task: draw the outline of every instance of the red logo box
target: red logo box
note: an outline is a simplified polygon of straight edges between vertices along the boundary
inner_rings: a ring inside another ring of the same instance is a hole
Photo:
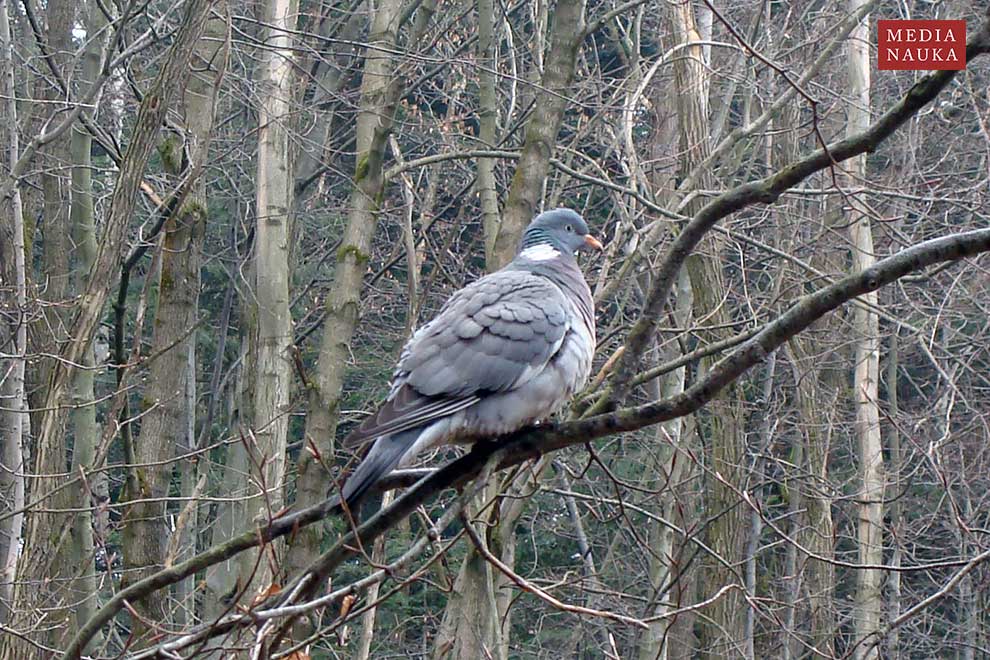
[[[966,20],[878,20],[878,70],[963,70],[966,64]]]

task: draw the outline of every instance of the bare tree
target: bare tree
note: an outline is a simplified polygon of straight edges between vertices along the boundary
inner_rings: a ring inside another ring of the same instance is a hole
[[[869,1],[836,4],[583,2],[523,3],[334,0],[300,3],[37,3],[6,4],[5,136],[0,233],[0,410],[6,441],[0,478],[0,553],[6,558],[0,641],[4,657],[553,657],[977,657],[983,653],[990,512],[986,415],[990,350],[986,269],[990,109],[985,94],[990,33],[971,0],[915,8]],[[335,495],[356,458],[335,442],[386,396],[393,366],[409,334],[466,283],[510,260],[532,214],[557,205],[576,209],[608,246],[581,264],[595,295],[599,342],[591,382],[557,421],[464,448],[442,448],[387,477],[360,510],[339,511]],[[966,71],[867,72],[877,18],[968,18]],[[102,357],[102,325],[112,325],[112,356]]]

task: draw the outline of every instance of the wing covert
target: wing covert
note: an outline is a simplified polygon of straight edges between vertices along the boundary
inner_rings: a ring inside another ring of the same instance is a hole
[[[427,396],[466,396],[479,393],[502,392],[512,389],[545,365],[559,349],[568,328],[567,302],[559,289],[546,280],[527,273],[504,271],[482,279],[461,291],[438,316],[412,338],[398,366],[397,374],[404,384]]]
[[[508,391],[520,385],[541,371],[558,351],[568,330],[567,301],[559,288],[544,279],[525,272],[501,271],[474,282],[454,295],[431,322],[417,330],[405,347],[395,372],[392,389],[386,403],[349,435],[344,444],[355,445],[382,435],[399,432],[457,412],[475,403],[486,393]]]

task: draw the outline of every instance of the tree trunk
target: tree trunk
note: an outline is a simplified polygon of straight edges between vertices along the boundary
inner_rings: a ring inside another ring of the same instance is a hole
[[[192,71],[185,88],[184,103],[185,126],[191,141],[188,151],[194,167],[204,167],[209,161],[209,147],[214,127],[219,87],[226,70],[228,56],[226,43],[229,7],[226,0],[219,0],[205,25],[202,39],[196,44]],[[196,497],[206,475],[208,462],[204,456],[178,465],[181,474],[180,491],[182,496],[195,498],[183,504],[189,510],[179,518],[184,524],[177,530],[182,538],[176,540],[179,561],[195,553],[199,527]],[[191,336],[185,343],[186,361],[184,404],[186,441],[180,444],[183,454],[196,449],[196,343]],[[178,608],[176,623],[180,625],[193,623],[196,618],[195,603],[195,578],[191,576],[177,586],[176,593]],[[208,209],[208,202],[205,177],[201,176],[193,185],[188,203]],[[178,346],[172,350],[180,351],[183,347]]]
[[[540,199],[562,119],[567,97],[573,81],[575,68],[584,33],[585,21],[585,0],[560,0],[555,7],[550,45],[532,115],[527,123],[525,140],[505,204],[493,251],[496,262],[487,264],[490,270],[495,270],[514,258],[523,231],[540,206]]]
[[[49,378],[43,415],[36,439],[36,465],[44,465],[57,455],[65,394],[73,379],[72,365],[80,363],[95,331],[111,286],[112,275],[119,261],[125,236],[134,211],[135,201],[145,168],[166,113],[177,90],[188,74],[192,50],[200,35],[211,4],[209,0],[190,0],[160,70],[145,92],[111,199],[103,235],[85,292],[78,298],[77,313],[66,336],[73,337],[62,350]],[[33,608],[51,602],[44,590],[33,585],[43,584],[62,534],[53,524],[52,516],[44,511],[30,511],[26,520],[24,551],[19,558],[17,570],[18,581],[13,598],[15,610],[33,619]],[[32,648],[27,640],[10,636],[2,641],[4,654],[12,658],[28,657]],[[39,494],[48,492],[58,485],[48,476],[33,480],[31,491]]]
[[[448,599],[441,624],[437,632],[432,656],[433,660],[480,658],[503,660],[499,610],[496,600],[494,568],[473,545],[469,545],[467,554],[462,562]],[[491,507],[485,510],[480,521],[475,520],[476,512],[497,495],[499,480],[493,479],[478,495],[473,505],[466,513],[471,525],[475,525],[478,536],[491,549]]]
[[[347,82],[351,80],[350,71],[358,57],[354,49],[339,49],[330,47],[320,54],[321,58],[314,64],[316,71],[312,85],[313,95],[306,103],[307,107],[316,109],[311,116],[301,115],[297,123],[297,130],[309,127],[308,131],[299,135],[298,146],[292,163],[293,185],[293,217],[307,199],[306,190],[319,179],[325,167],[325,153],[334,143],[338,131],[342,133],[346,120],[352,118],[354,113],[348,104],[340,102],[339,98]],[[360,41],[367,19],[364,11],[351,11],[342,28],[331,33],[330,28],[336,25],[334,21],[325,19],[321,26],[321,37],[338,39],[343,43]],[[348,0],[339,4],[350,10],[352,3]]]
[[[10,613],[6,608],[14,604],[15,580],[24,520],[22,510],[25,504],[25,443],[31,428],[25,388],[25,370],[27,358],[27,281],[24,219],[19,187],[15,187],[11,196],[4,203],[2,222],[4,234],[12,237],[10,252],[3,257],[13,262],[12,272],[0,272],[4,279],[12,275],[14,294],[14,309],[3,316],[14,320],[4,333],[13,338],[13,345],[2,348],[13,356],[0,362],[3,371],[0,377],[0,429],[4,437],[0,483],[0,493],[12,512],[0,529],[0,569],[0,594],[6,606],[0,610],[0,622],[16,621],[16,610]],[[7,129],[8,160],[11,170],[19,157],[17,112],[11,30],[6,0],[0,0],[0,73],[4,98],[3,115]]]
[[[902,488],[900,481],[902,465],[899,397],[898,390],[900,365],[899,356],[899,339],[898,328],[891,333],[886,368],[886,386],[889,418],[892,422],[889,426],[889,464],[892,493],[899,494]],[[902,505],[899,498],[892,498],[889,505],[892,542],[892,549],[890,563],[895,569],[901,566],[903,559],[903,545],[901,538],[904,528]],[[888,583],[889,597],[889,620],[894,620],[902,613],[902,591],[901,572],[893,569],[889,574]],[[900,660],[902,653],[899,628],[893,628],[887,637],[887,656],[892,660]],[[973,640],[974,645],[979,646],[979,640]]]
[[[813,358],[827,350],[826,344],[808,341],[793,340],[788,347],[788,357],[793,366],[798,417],[802,434],[792,451],[793,461],[807,477],[811,487],[794,478],[786,483],[792,510],[805,509],[805,515],[793,517],[791,530],[799,545],[819,557],[830,559],[834,554],[834,537],[831,503],[826,490],[813,485],[828,483],[828,458],[831,446],[832,420],[841,385],[836,380],[836,370],[824,368]],[[836,613],[834,607],[835,571],[832,565],[814,557],[797,555],[787,575],[789,583],[787,596],[788,618],[795,623],[790,631],[797,635],[798,610],[804,601],[801,594],[806,594],[809,641],[819,655],[834,656],[834,638],[836,627]],[[798,637],[783,640],[787,657],[799,657],[803,650]]]
[[[187,444],[188,399],[186,395],[187,379],[196,377],[189,370],[189,350],[195,343],[200,285],[200,262],[207,213],[204,187],[199,178],[207,157],[213,114],[214,89],[217,63],[213,56],[222,45],[214,18],[213,35],[205,35],[196,41],[190,67],[197,75],[189,75],[186,86],[186,122],[191,142],[186,149],[171,135],[161,149],[174,154],[189,153],[188,175],[194,178],[191,194],[164,224],[157,310],[154,321],[151,354],[156,356],[149,365],[147,384],[142,404],[144,414],[139,437],[134,444],[135,475],[128,483],[137,485],[138,493],[128,493],[130,499],[144,500],[125,509],[123,520],[124,574],[122,588],[165,566],[169,536],[164,499],[167,495],[173,467],[169,460]],[[131,632],[138,640],[149,631],[142,621],[167,622],[172,620],[172,608],[166,601],[168,591],[160,590],[133,604],[140,616],[133,620]],[[182,156],[163,159],[181,166]],[[181,174],[177,168],[171,174]]]
[[[706,435],[710,469],[705,486],[705,512],[714,519],[706,527],[706,543],[726,563],[713,561],[705,566],[706,578],[702,587],[701,598],[708,598],[730,583],[742,583],[736,571],[727,567],[741,565],[747,518],[738,503],[734,488],[742,484],[745,452],[740,396],[733,385],[725,389],[709,404],[707,412],[699,422],[699,429]],[[681,159],[678,168],[683,173],[691,172],[710,153],[708,112],[709,76],[705,50],[701,45],[692,45],[674,63]],[[685,265],[691,280],[695,304],[695,318],[705,318],[717,327],[728,328],[730,320],[723,302],[725,286],[720,264],[716,257],[721,252],[721,242],[713,237],[706,240],[705,251],[688,257]],[[745,616],[740,615],[746,604],[737,588],[726,593],[707,609],[708,617],[702,619],[700,644],[701,652],[714,656],[742,653]],[[689,3],[682,3],[671,7],[670,14],[674,34],[678,44],[701,43],[707,35],[702,35],[700,23]],[[701,206],[701,199],[696,199],[685,206],[684,212],[691,217]],[[707,174],[699,178],[698,186],[708,188],[712,178]],[[714,360],[704,359],[702,369],[712,364]],[[710,333],[712,340],[722,338],[719,333]],[[713,473],[721,475],[725,482],[714,478]]]
[[[883,460],[879,418],[879,326],[877,314],[873,310],[878,304],[878,294],[874,292],[860,297],[862,304],[853,307],[852,318],[855,346],[855,365],[853,377],[853,391],[856,413],[855,431],[858,441],[861,485],[858,497],[858,543],[860,564],[883,564],[883,509],[884,487]],[[848,111],[847,136],[862,132],[870,123],[870,48],[869,15],[851,33],[848,44],[848,66],[851,100]],[[857,573],[854,616],[855,658],[879,658],[879,646],[872,636],[881,630],[883,572],[879,569],[859,569]],[[863,272],[876,262],[869,216],[863,205],[853,202],[847,218],[852,249],[852,271]],[[866,155],[860,155],[848,161],[848,185],[857,186],[866,178]],[[854,13],[866,0],[849,0],[849,10]]]
[[[206,214],[203,197],[189,198],[164,224],[158,301],[150,353],[157,356],[149,364],[147,384],[142,402],[142,424],[139,436],[134,443],[134,478],[127,483],[135,483],[139,491],[127,493],[125,500],[142,500],[128,506],[123,517],[124,574],[121,582],[122,588],[164,567],[166,546],[170,535],[165,516],[167,495],[173,467],[170,461],[177,449],[185,446],[186,399],[185,392],[188,362],[188,343],[195,340],[200,282],[199,268]],[[141,619],[164,623],[171,619],[170,607],[166,605],[167,590],[160,590],[133,604],[140,617],[133,620],[131,633],[139,638],[149,630],[141,623]]]
[[[256,226],[253,269],[254,297],[250,368],[243,371],[244,377],[253,378],[251,416],[242,408],[242,421],[253,425],[245,437],[248,456],[238,457],[243,448],[230,447],[227,461],[246,459],[248,471],[238,480],[236,474],[227,472],[237,483],[230,485],[237,490],[249,490],[254,483],[259,483],[263,491],[250,493],[253,498],[242,511],[247,517],[231,521],[234,527],[243,527],[252,519],[262,519],[272,516],[282,508],[292,375],[292,324],[289,293],[290,273],[292,186],[289,137],[294,63],[292,34],[298,21],[298,0],[266,0],[263,13],[268,47],[262,50],[258,81],[260,99],[256,188]],[[278,579],[274,547],[268,545],[241,556],[238,569],[237,588],[246,594],[266,589]]]
[[[83,356],[80,369],[74,373],[72,397],[75,407],[71,415],[73,434],[72,473],[78,475],[82,469],[89,474],[88,480],[70,491],[69,505],[81,511],[73,516],[68,561],[76,569],[76,578],[67,586],[67,600],[74,604],[75,616],[65,638],[71,638],[81,625],[92,617],[98,606],[98,581],[96,575],[93,509],[108,496],[107,474],[93,471],[101,429],[97,421],[94,384],[96,363],[93,344],[90,340]],[[70,215],[76,262],[73,271],[74,290],[85,290],[89,273],[95,261],[97,248],[91,164],[91,136],[82,125],[75,125],[71,131],[70,148],[72,162]],[[83,55],[83,85],[91,84],[98,76],[104,39],[100,37],[106,25],[106,18],[97,2],[85,4],[87,45]],[[91,648],[100,646],[101,638],[98,634],[91,643]]]
[[[65,304],[70,294],[70,258],[72,254],[71,225],[66,213],[70,210],[69,191],[64,173],[64,164],[69,161],[69,135],[62,135],[47,145],[39,154],[41,172],[43,245],[39,293],[48,303],[45,322],[36,325],[32,332],[39,351],[54,352],[68,339],[64,333],[67,326],[69,307]],[[48,52],[53,65],[65,74],[73,48],[71,35],[76,11],[76,3],[71,0],[54,0],[46,7]],[[40,402],[44,400],[44,386],[47,382],[51,364],[47,361],[38,361],[37,373],[28,377],[41,385],[32,398]],[[59,449],[60,456],[53,456],[50,466],[36,466],[39,472],[59,471],[66,466],[65,454],[67,448],[64,442]],[[44,98],[55,104],[61,102],[64,97],[57,85],[49,84],[44,90]],[[42,110],[37,114],[44,115],[46,111]]]
[[[266,0],[263,19],[268,27],[258,80],[260,98],[256,192],[255,284],[257,327],[252,451],[254,455],[255,475],[266,490],[252,507],[262,518],[281,510],[288,426],[289,400],[292,377],[290,349],[292,332],[289,292],[290,211],[292,194],[289,155],[289,129],[293,60],[291,31],[296,27],[298,5],[296,0]],[[272,563],[263,559],[259,564],[256,586],[263,589],[274,579]],[[245,564],[255,564],[249,556]]]
[[[326,301],[327,312],[316,370],[308,387],[308,408],[304,436],[307,448],[299,452],[295,508],[308,506],[323,500],[329,490],[336,491],[321,460],[329,460],[334,454],[340,400],[351,343],[357,325],[363,282],[380,211],[379,207],[384,188],[383,167],[386,146],[402,87],[396,71],[396,58],[390,54],[397,46],[402,3],[398,0],[381,0],[374,9],[364,62],[357,127],[357,148],[353,189],[350,195],[347,225],[337,254],[333,283]],[[300,572],[318,556],[321,537],[320,526],[309,526],[296,534],[286,555],[285,574],[292,575]],[[409,43],[414,45],[432,17],[434,4],[430,0],[421,6]],[[308,623],[300,620],[294,633],[299,638],[306,635]]]
[[[477,55],[480,68],[479,73],[478,110],[479,138],[483,149],[496,149],[496,134],[498,115],[496,88],[495,31],[495,13],[493,0],[478,0],[478,34]],[[496,263],[494,248],[501,222],[499,212],[497,188],[495,173],[496,159],[490,158],[479,158],[477,166],[477,188],[480,198],[482,213],[482,222],[485,239],[485,254],[486,264],[492,265]]]
[[[361,616],[361,629],[358,643],[358,647],[353,656],[355,660],[369,660],[371,656],[371,647],[376,631],[376,621],[377,607],[371,607]],[[385,564],[385,536],[381,535],[374,541],[372,552],[372,561],[379,566]],[[366,603],[373,603],[378,599],[381,583],[376,581],[369,586],[365,594]],[[381,504],[382,508],[388,507],[394,499],[394,491],[389,491],[383,494]]]
[[[248,336],[242,333],[241,342],[240,367],[233,376],[234,385],[230,403],[230,434],[235,440],[227,446],[222,464],[216,466],[217,491],[223,499],[218,505],[212,529],[212,544],[217,545],[227,541],[244,531],[250,520],[248,491],[251,483],[245,478],[250,472],[250,463],[245,443],[235,439],[246,436],[244,419],[249,419],[253,403],[253,368]],[[247,561],[241,556],[237,556],[210,567],[206,572],[206,591],[203,607],[203,618],[207,620],[215,619],[228,612],[239,602],[244,600],[245,592],[241,574],[243,565]],[[252,306],[250,297],[242,296],[241,308],[249,312]],[[248,571],[253,567],[253,563],[243,570]],[[219,653],[209,657],[221,657]],[[244,325],[250,327],[249,319]],[[243,553],[250,556],[254,553]]]
[[[495,258],[486,264],[489,271],[494,271],[511,261],[515,254],[524,229],[538,208],[563,115],[566,95],[572,84],[585,23],[585,2],[581,0],[561,0],[556,7],[549,51],[532,115],[527,125],[524,145],[508,195],[501,221],[493,238],[491,198],[485,208],[486,253]],[[445,610],[443,622],[435,643],[433,656],[461,660],[473,660],[480,649],[486,649],[496,658],[507,656],[510,645],[512,586],[500,576],[496,582],[491,568],[472,545],[464,560]],[[488,548],[510,567],[514,565],[516,524],[525,507],[523,501],[509,498],[510,506],[495,503],[503,510],[489,514],[492,524],[479,538],[493,544]],[[494,108],[482,87],[481,111],[487,113]],[[486,497],[495,495],[486,488]]]
[[[676,559],[680,554],[676,544],[686,541],[666,525],[654,521],[650,526],[650,541],[653,548],[649,558],[650,606],[646,616],[663,617],[680,604],[678,578],[685,579],[683,575],[678,575],[680,562]],[[656,444],[663,449],[663,463],[656,467],[657,479],[670,485],[664,494],[658,514],[665,520],[675,520],[681,508],[679,486],[690,463],[676,453],[685,439],[685,419],[679,418],[659,425],[656,435]],[[671,630],[679,621],[661,618],[649,624],[649,628],[641,633],[637,658],[641,660],[667,660],[670,654]],[[682,270],[678,277],[673,323],[678,327],[689,327],[694,302],[692,288],[686,271]],[[656,399],[665,399],[683,393],[687,369],[682,367],[665,375],[657,388]],[[674,355],[662,354],[661,360],[672,359]],[[680,618],[689,618],[689,614]]]

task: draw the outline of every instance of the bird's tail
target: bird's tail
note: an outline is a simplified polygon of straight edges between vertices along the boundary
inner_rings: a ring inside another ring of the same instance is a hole
[[[364,459],[349,477],[343,487],[342,492],[343,499],[350,509],[383,477],[396,468],[407,451],[412,447],[422,431],[419,427],[409,430],[377,438]]]

